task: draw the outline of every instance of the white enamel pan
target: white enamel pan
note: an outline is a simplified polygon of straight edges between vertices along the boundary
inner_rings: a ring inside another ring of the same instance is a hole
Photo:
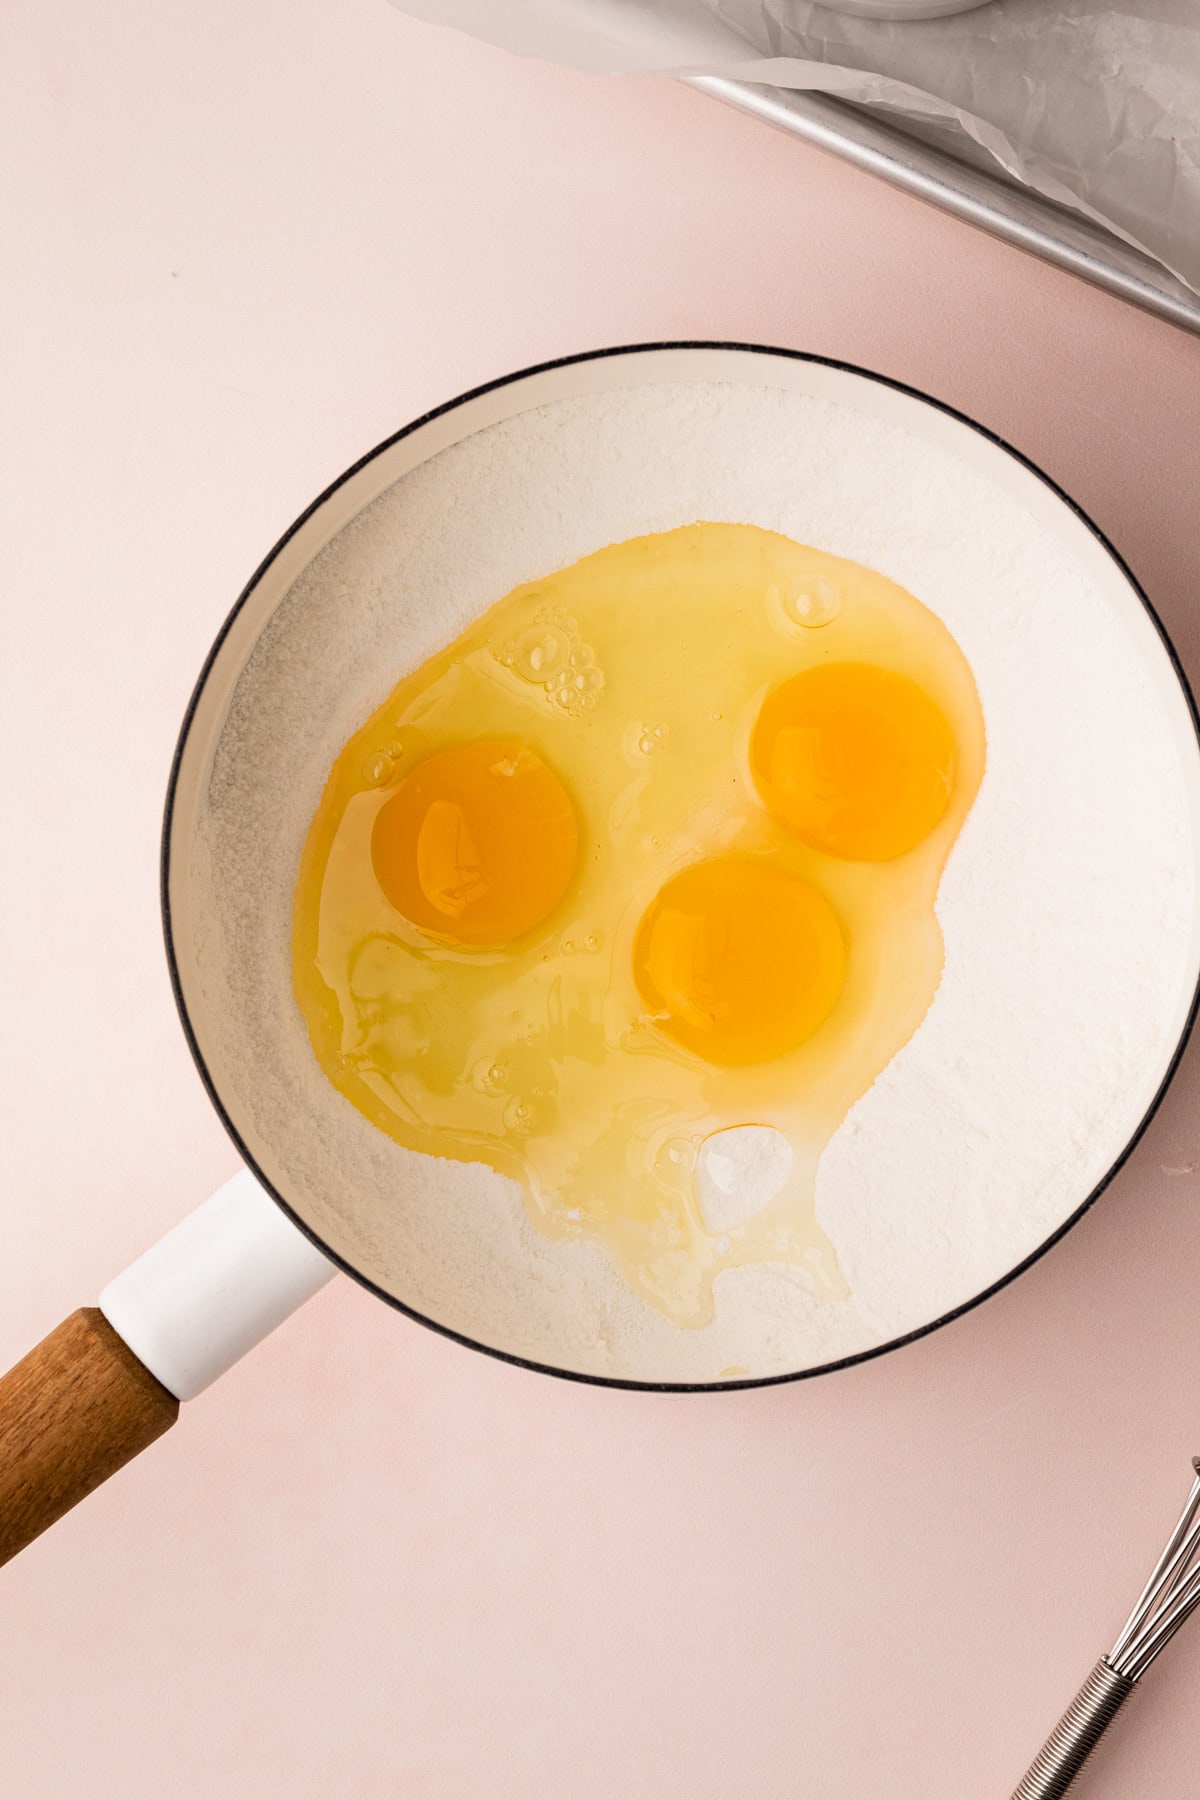
[[[268,762],[243,766],[237,733],[228,730],[255,655],[275,643],[296,585],[336,536],[398,482],[428,512],[430,533],[474,506],[484,520],[493,497],[473,492],[456,448],[499,426],[519,458],[523,422],[539,408],[623,389],[720,383],[802,396],[859,414],[874,428],[895,428],[970,466],[1035,520],[1086,577],[1149,681],[1177,757],[1192,814],[1193,848],[1200,839],[1200,757],[1195,710],[1176,656],[1146,597],[1111,545],[1073,502],[1027,460],[964,416],[898,383],[826,359],[752,346],[683,343],[638,346],[568,358],[497,380],[413,422],[361,459],[301,516],[258,568],[220,631],[188,706],[168,784],[162,851],[162,903],[170,980],[201,1079],[246,1168],[109,1284],[94,1306],[71,1315],[0,1382],[0,1561],[13,1554],[174,1422],[180,1403],[198,1394],[341,1270],[388,1304],[471,1348],[564,1377],[624,1386],[697,1391],[806,1377],[892,1350],[977,1304],[1028,1267],[1083,1214],[1135,1146],[1175,1070],[1195,1013],[1200,964],[1200,928],[1154,1063],[1143,1070],[1119,1137],[1101,1171],[1001,1267],[969,1292],[954,1292],[885,1341],[825,1361],[800,1344],[755,1367],[678,1380],[648,1334],[644,1353],[634,1340],[618,1365],[564,1321],[560,1335],[531,1279],[529,1305],[496,1312],[493,1288],[522,1280],[518,1261],[494,1271],[467,1247],[416,1234],[380,1139],[377,1166],[366,1152],[350,1175],[298,1163],[295,1145],[311,1133],[311,1107],[343,1103],[274,1065],[271,1016],[246,1023],[243,1001],[222,974],[221,944],[233,932],[256,929],[254,906],[215,887],[205,823],[219,789],[224,808],[286,776]],[[380,668],[376,692],[386,692],[404,669]],[[528,1315],[528,1327],[496,1324]],[[263,1048],[246,1054],[255,1030]]]

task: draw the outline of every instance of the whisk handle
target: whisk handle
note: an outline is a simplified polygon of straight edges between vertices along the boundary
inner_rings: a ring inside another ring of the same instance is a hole
[[[1095,1667],[1055,1728],[1013,1795],[1011,1800],[1058,1800],[1067,1793],[1088,1757],[1134,1688],[1134,1682],[1113,1670],[1103,1658]]]

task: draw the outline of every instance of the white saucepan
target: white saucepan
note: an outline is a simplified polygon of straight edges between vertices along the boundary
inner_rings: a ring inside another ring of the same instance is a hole
[[[619,392],[669,396],[692,436],[663,439],[663,504],[638,481],[612,481],[609,539],[727,508],[727,516],[756,521],[762,468],[747,466],[743,438],[721,441],[744,396],[763,392],[854,422],[879,445],[875,482],[839,504],[899,507],[906,442],[965,470],[1087,583],[1095,609],[1150,693],[1186,799],[1189,861],[1200,843],[1200,759],[1195,712],[1176,656],[1143,592],[1103,535],[1045,475],[977,423],[898,383],[821,358],[750,346],[666,343],[568,358],[489,383],[409,425],[364,457],[311,506],[262,562],[219,633],[188,708],[168,786],[162,853],[162,902],[171,981],[201,1079],[247,1167],[49,1337],[0,1383],[0,1559],[12,1554],[173,1422],[176,1413],[341,1269],[382,1300],[473,1348],[570,1378],[670,1389],[735,1388],[812,1374],[890,1349],[945,1322],[1016,1276],[1077,1220],[1134,1147],[1175,1069],[1195,1013],[1200,954],[1198,919],[1154,1049],[1098,1140],[1092,1172],[986,1263],[931,1281],[927,1303],[893,1319],[871,1343],[788,1341],[786,1320],[755,1364],[676,1358],[665,1320],[629,1334],[618,1356],[596,1322],[614,1276],[601,1255],[555,1264],[514,1214],[505,1186],[485,1171],[439,1226],[437,1209],[408,1202],[424,1178],[417,1164],[362,1120],[352,1158],[341,1155],[341,1101],[308,1058],[281,954],[298,843],[271,824],[294,792],[317,794],[328,764],[318,728],[327,707],[344,707],[343,740],[410,664],[439,646],[432,592],[454,581],[453,555],[466,555],[483,605],[520,580],[581,555],[561,496],[592,457],[621,455],[586,419]],[[399,527],[397,559],[420,554],[420,571],[363,600],[337,577],[339,545],[371,542],[376,562]],[[535,468],[546,466],[546,419],[569,402],[556,510],[541,506]],[[910,529],[962,534],[963,521],[939,519],[937,497],[912,488]]]

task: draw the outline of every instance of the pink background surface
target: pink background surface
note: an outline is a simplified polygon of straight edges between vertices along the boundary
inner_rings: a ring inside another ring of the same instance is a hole
[[[234,1168],[234,1156],[193,1074],[168,994],[156,911],[160,800],[178,720],[205,649],[248,572],[296,513],[357,454],[421,410],[519,364],[604,343],[680,335],[762,340],[852,358],[931,390],[1003,433],[1066,485],[1130,558],[1198,676],[1196,515],[1200,344],[707,101],[664,82],[578,78],[412,24],[380,1],[9,0],[0,70],[3,278],[3,941],[0,1358],[11,1360]],[[816,1383],[733,1396],[670,1398],[591,1390],[516,1371],[442,1341],[340,1281],[186,1413],[176,1431],[4,1573],[0,1643],[5,1798],[142,1797],[667,1800],[1004,1796],[1130,1603],[1180,1503],[1200,1434],[1198,1043],[1132,1164],[1080,1227],[1032,1273],[973,1315],[901,1354]],[[1164,1659],[1086,1787],[1099,1800],[1193,1796],[1200,1626]]]

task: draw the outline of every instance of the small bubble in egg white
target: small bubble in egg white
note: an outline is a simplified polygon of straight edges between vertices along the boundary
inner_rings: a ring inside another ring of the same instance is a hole
[[[688,1138],[670,1137],[660,1148],[653,1164],[653,1173],[668,1188],[682,1189],[690,1187],[691,1175],[695,1165],[696,1153],[695,1147]]]
[[[505,1107],[503,1117],[508,1130],[519,1136],[528,1136],[536,1132],[544,1132],[553,1122],[555,1115],[554,1108],[540,1088],[535,1088],[525,1095],[513,1096]]]
[[[554,677],[571,659],[570,641],[566,633],[556,625],[538,624],[521,637],[511,651],[511,665],[522,678],[531,682],[544,683]]]
[[[366,758],[363,765],[363,777],[371,786],[383,786],[390,780],[395,771],[395,757],[388,751],[381,751]]]
[[[638,738],[638,749],[645,755],[650,755],[663,750],[667,747],[670,735],[670,726],[665,724],[646,725]]]
[[[511,1131],[524,1135],[531,1131],[534,1120],[533,1107],[523,1098],[515,1095],[505,1107],[503,1116],[505,1126]]]
[[[506,1090],[508,1074],[507,1066],[502,1061],[483,1058],[472,1068],[472,1083],[478,1091],[494,1096],[502,1095]]]
[[[783,596],[783,609],[790,620],[808,630],[816,630],[828,625],[836,618],[841,608],[841,595],[836,585],[825,576],[813,575]]]

